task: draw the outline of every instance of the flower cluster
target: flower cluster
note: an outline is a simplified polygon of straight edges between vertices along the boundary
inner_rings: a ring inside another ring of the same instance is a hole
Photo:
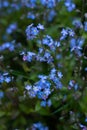
[[[7,82],[5,83],[10,83],[12,81],[13,77],[9,76],[8,72],[3,72],[5,73],[0,73],[0,83]]]
[[[0,99],[4,97],[4,92],[2,91],[0,91]]]
[[[5,50],[8,50],[12,52],[13,51],[17,48],[20,48],[21,46],[21,44],[19,42],[16,46],[15,41],[10,41],[12,42],[7,42],[3,43],[0,47],[0,50],[1,52]]]
[[[17,29],[17,23],[13,23],[11,24],[10,24],[6,30],[7,33],[10,34],[14,31],[18,30]]]
[[[34,25],[32,24],[28,26],[26,30],[27,39],[30,40],[35,39],[33,38],[37,38],[36,37],[39,33],[40,30],[44,30],[44,26],[40,24],[39,23],[37,27],[32,26]]]
[[[54,0],[41,0],[41,4],[47,7],[48,8],[52,8],[56,6],[56,1]]]
[[[60,39],[60,40],[64,40],[67,36],[73,37],[75,34],[75,33],[72,29],[68,28],[69,29],[62,29],[61,34],[62,35]]]
[[[65,0],[65,5],[68,11],[70,12],[76,8],[76,7],[72,0]]]
[[[63,76],[62,72],[58,71],[54,68],[52,69],[51,70],[51,71],[48,76],[42,75],[37,76],[41,79],[40,80],[36,82],[33,86],[31,85],[26,85],[25,88],[27,91],[30,97],[30,98],[34,98],[37,97],[42,100],[41,102],[41,106],[44,106],[44,108],[47,104],[47,106],[51,106],[51,103],[52,105],[50,98],[48,101],[48,99],[52,92],[56,89],[61,89],[63,85],[62,86],[61,80]]]
[[[41,79],[32,86],[26,86],[26,89],[30,90],[28,91],[31,98],[34,97],[36,97],[36,95],[39,99],[46,100],[51,93],[51,83],[47,80],[43,78],[44,79]]]
[[[36,129],[41,130],[48,130],[50,129],[46,126],[44,126],[41,122],[37,122],[33,124],[31,128],[33,130],[38,130]]]
[[[22,0],[22,5],[28,7],[28,8],[32,8],[36,7],[36,0]]]
[[[82,47],[84,43],[84,39],[82,38],[77,38],[79,39],[72,38],[70,41],[70,45],[71,51],[74,51],[76,55],[77,54],[79,57],[82,56],[81,49],[82,51]]]
[[[86,109],[87,101],[86,102],[87,94],[87,47],[86,43],[87,39],[87,17],[86,8],[87,2],[82,1],[68,0],[19,0],[21,1],[13,0],[1,0],[0,7],[0,13],[1,17],[0,21],[1,25],[0,36],[1,36],[0,43],[0,109],[0,118],[2,123],[0,127],[2,129],[26,130],[45,130],[54,129],[52,130],[79,129],[86,130],[87,120],[87,107]],[[66,127],[69,123],[68,128]],[[50,123],[52,120],[52,124]]]
[[[74,90],[77,90],[79,86],[78,86],[77,82],[76,84],[74,80],[70,80],[69,84],[68,89],[70,89],[74,88]]]

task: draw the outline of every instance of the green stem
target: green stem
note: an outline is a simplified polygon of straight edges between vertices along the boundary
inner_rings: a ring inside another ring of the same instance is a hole
[[[9,73],[16,76],[22,76],[24,78],[29,79],[28,76],[24,76],[23,74],[16,71],[13,71]]]
[[[81,16],[81,20],[83,24],[84,22],[84,18],[85,8],[86,0],[82,0],[82,5]]]
[[[70,101],[69,103],[64,105],[56,110],[49,115],[53,115],[63,110],[68,107],[71,103]]]

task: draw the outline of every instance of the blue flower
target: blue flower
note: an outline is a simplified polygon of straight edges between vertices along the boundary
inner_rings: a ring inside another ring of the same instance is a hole
[[[48,97],[51,93],[51,92],[50,88],[45,88],[44,90],[44,94]]]
[[[72,22],[73,25],[77,28],[82,28],[83,26],[80,20],[78,19],[74,19]]]
[[[82,47],[83,43],[84,45],[84,39],[82,38],[77,38],[79,39],[72,38],[70,41],[70,46],[71,52],[74,51],[76,55],[77,54],[80,58],[82,55],[81,51]]]
[[[49,46],[49,47],[53,45],[53,38],[52,40],[51,36],[47,35],[42,39],[42,44]]]
[[[30,6],[28,7],[32,8],[36,6],[36,0],[29,0],[29,1]]]
[[[84,70],[87,72],[87,68],[86,66]]]
[[[87,116],[85,119],[85,122],[87,122]]]
[[[40,54],[44,52],[44,49],[43,48],[39,48],[38,54],[39,53]]]
[[[68,34],[68,30],[63,28],[61,32],[62,36],[66,37]]]
[[[25,89],[29,91],[30,89],[31,91],[32,87],[31,85],[27,85],[26,84]]]
[[[47,107],[46,106],[50,107],[52,104],[51,99],[46,100],[48,101],[45,100],[41,101],[40,105],[43,107]]]
[[[60,80],[58,79],[60,78],[55,77],[53,80],[54,83],[56,88],[59,89],[61,89],[63,85],[62,84]]]
[[[33,20],[36,18],[35,14],[31,12],[30,11],[27,15],[27,18],[29,18]]]
[[[37,26],[38,29],[43,30],[44,30],[44,26],[43,25],[39,23]]]
[[[10,81],[14,78],[12,76],[11,78],[7,72],[3,72],[5,73],[1,73],[0,76],[0,83],[6,82],[7,83],[12,82]]]
[[[10,81],[11,83],[11,77],[5,77],[5,82],[9,83]]]
[[[4,97],[4,92],[0,91],[0,99]]]
[[[21,47],[21,44],[19,44],[15,45],[15,41],[10,41],[12,42],[7,42],[3,43],[0,47],[0,51],[9,50],[10,51],[14,51],[16,47],[17,48]]]
[[[14,31],[17,30],[17,23],[14,23],[10,24],[6,30],[7,33],[10,34]]]
[[[58,71],[54,68],[53,68],[50,73],[49,76],[49,78],[53,83],[55,87],[55,88],[60,89],[61,89],[63,85],[62,84],[60,80],[62,77],[63,76],[61,72],[56,72]]]
[[[65,2],[65,6],[66,6],[68,11],[70,12],[74,10],[76,6],[72,1],[73,0],[66,0]]]
[[[47,79],[46,77],[45,79],[43,75],[40,80],[33,85],[31,89],[31,86],[28,85],[26,88],[28,91],[28,93],[31,98],[34,97],[38,97],[40,99],[46,100],[51,93],[51,89],[50,88],[51,84]]]
[[[31,25],[28,26],[26,30],[27,39],[30,40],[34,39],[35,37],[36,39],[37,34],[38,36],[39,31],[36,26],[35,28],[32,23]]]
[[[56,41],[54,42],[55,48],[60,47],[60,42],[58,41]]]
[[[52,8],[56,6],[56,4],[55,0],[41,0],[41,3],[42,5],[47,7],[48,8]]]
[[[33,58],[34,58],[36,54],[32,52],[27,52],[27,61],[31,62]]]
[[[46,101],[42,100],[44,101],[41,101],[40,105],[43,107],[46,107]]]
[[[36,0],[22,0],[22,4],[29,8],[33,8],[36,7]]]
[[[54,68],[52,69],[51,70],[51,71],[49,75],[49,77],[52,81],[56,75],[56,69]]]
[[[77,90],[79,86],[78,86],[77,82],[76,84],[74,80],[70,80],[69,83],[68,89],[70,89],[74,88],[74,90]]]
[[[44,54],[43,59],[44,57],[44,61],[46,61],[48,63],[52,63],[53,59],[53,58],[50,53],[51,52],[46,51]]]
[[[75,82],[73,81],[75,80],[70,80],[69,85],[69,86],[73,87]]]
[[[38,79],[39,78],[42,80],[46,80],[47,78],[47,76],[42,75],[38,75]]]
[[[75,32],[71,29],[69,27],[68,32],[69,36],[73,37],[75,34]]]
[[[38,54],[36,56],[36,60],[42,62],[47,62],[49,64],[53,62],[53,57],[51,56],[50,51],[45,51],[41,48],[40,47]]]
[[[28,93],[30,98],[35,98],[36,97],[36,93],[32,90],[28,91]]]
[[[49,107],[53,104],[52,103],[50,98],[47,102],[47,106]]]
[[[62,72],[58,72],[58,77],[61,79],[63,76]]]
[[[53,20],[56,15],[56,11],[52,9],[52,11],[51,9],[47,17],[47,20],[50,22]]]
[[[49,130],[47,126],[45,126],[40,122],[36,122],[38,123],[34,123],[32,126],[32,130]]]
[[[68,30],[67,30],[63,28],[61,32],[62,36],[61,35],[60,40],[64,40],[68,35]]]
[[[3,83],[4,82],[4,78],[3,75],[0,74],[0,83]]]
[[[75,34],[75,32],[70,28],[65,29],[63,28],[61,32],[62,36],[61,35],[60,40],[64,40],[67,36],[73,37]]]
[[[0,8],[7,7],[8,7],[10,3],[6,0],[2,1],[1,0],[0,7]]]
[[[84,22],[84,29],[87,33],[87,22]]]
[[[27,52],[27,54],[24,53],[23,56],[23,61],[26,61],[30,62],[35,58],[36,54],[33,52]]]

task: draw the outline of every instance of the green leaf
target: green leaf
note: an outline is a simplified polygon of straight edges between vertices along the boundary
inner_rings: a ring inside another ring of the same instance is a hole
[[[40,102],[41,101],[38,101],[35,107],[35,111],[39,111],[41,109]]]
[[[30,112],[34,112],[34,110],[33,109],[28,107],[28,106],[25,105],[27,104],[20,104],[19,106],[22,112],[26,113],[27,114],[32,113]]]
[[[4,111],[0,111],[0,117],[2,117],[6,114],[5,113]]]
[[[79,102],[81,108],[83,112],[87,115],[87,90],[85,90],[82,98]]]

